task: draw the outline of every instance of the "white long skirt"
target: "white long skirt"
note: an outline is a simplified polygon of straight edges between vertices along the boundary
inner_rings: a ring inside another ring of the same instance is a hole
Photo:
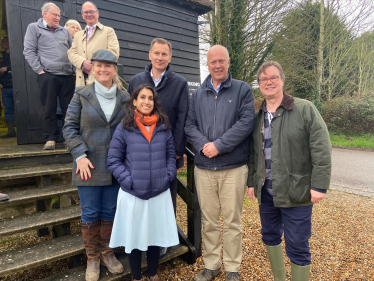
[[[148,200],[142,200],[120,189],[119,189],[116,212],[109,246],[113,248],[121,246],[125,247],[125,252],[130,254],[133,249],[138,249],[145,252],[149,246],[171,247],[179,244],[179,241],[171,194],[169,189],[159,195]]]

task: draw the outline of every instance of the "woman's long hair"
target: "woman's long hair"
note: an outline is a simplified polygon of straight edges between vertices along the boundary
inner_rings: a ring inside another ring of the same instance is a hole
[[[118,76],[118,74],[117,74],[113,77],[112,82],[117,85],[117,89],[121,90],[122,88],[123,90],[123,85]],[[95,81],[95,77],[92,70],[89,76],[87,81],[87,85],[89,84],[93,84]],[[92,64],[92,68],[93,68],[96,62],[97,61],[93,61]],[[113,65],[118,72],[118,70],[117,65],[113,64]]]
[[[134,116],[135,115],[134,111],[136,107],[134,106],[133,101],[137,99],[139,94],[143,89],[147,89],[153,92],[153,97],[154,107],[151,113],[157,115],[157,124],[164,124],[167,130],[171,128],[169,122],[168,117],[162,110],[161,102],[158,98],[158,94],[155,90],[154,87],[147,84],[143,84],[138,86],[133,92],[130,97],[130,98],[126,103],[125,108],[126,106],[126,115],[122,122],[123,128],[129,130],[132,128],[136,128],[138,127],[135,121]]]

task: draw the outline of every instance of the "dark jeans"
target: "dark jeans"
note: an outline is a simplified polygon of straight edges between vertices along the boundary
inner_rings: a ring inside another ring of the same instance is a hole
[[[40,97],[41,103],[43,107],[43,134],[47,142],[51,140],[58,141],[60,131],[58,126],[56,113],[57,109],[57,99],[59,96],[59,99],[62,111],[62,115],[65,116],[68,106],[73,96],[75,87],[75,76],[71,75],[54,75],[47,72],[38,76],[37,79],[39,85],[40,93]]]
[[[14,122],[14,105],[13,88],[3,88],[1,89],[2,93],[2,101],[4,106],[5,114],[5,118],[6,122]]]
[[[284,208],[274,207],[272,194],[271,196],[263,187],[261,198],[261,205],[259,206],[262,229],[261,230],[263,242],[269,246],[275,246],[281,243],[281,238],[284,231],[284,235],[287,255],[292,263],[302,266],[309,265],[311,262],[311,257],[309,243],[308,239],[311,237],[311,223],[312,209],[313,205],[298,207]]]
[[[81,206],[81,214],[82,212],[81,221],[84,223],[88,223],[96,221],[100,219],[112,221],[114,219],[116,208],[117,198],[120,186],[119,184],[114,184],[109,186],[78,186],[78,190]]]

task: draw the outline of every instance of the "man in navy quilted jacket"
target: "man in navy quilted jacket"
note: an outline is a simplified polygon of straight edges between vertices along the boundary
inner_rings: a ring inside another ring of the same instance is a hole
[[[207,59],[208,69],[210,74],[202,84],[192,95],[185,131],[188,139],[193,145],[196,151],[195,155],[195,180],[199,203],[202,213],[205,269],[195,277],[194,281],[211,281],[221,272],[221,254],[222,244],[220,215],[222,211],[224,224],[223,261],[226,272],[226,281],[240,281],[239,271],[242,257],[242,238],[241,221],[248,171],[247,163],[249,155],[249,137],[254,125],[254,99],[251,87],[243,81],[233,79],[228,70],[230,63],[229,53],[226,48],[220,45],[215,45],[208,50]]]

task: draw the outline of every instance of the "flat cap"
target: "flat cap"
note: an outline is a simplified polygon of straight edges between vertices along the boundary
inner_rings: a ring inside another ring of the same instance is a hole
[[[92,54],[91,61],[101,61],[111,63],[117,65],[118,62],[116,56],[109,51],[108,50],[100,49],[96,51]]]

